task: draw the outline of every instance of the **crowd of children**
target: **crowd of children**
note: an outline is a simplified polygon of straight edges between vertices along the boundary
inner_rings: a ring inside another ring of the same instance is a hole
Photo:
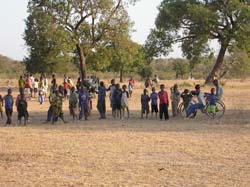
[[[68,99],[70,115],[73,117],[73,121],[78,120],[88,120],[92,106],[91,98],[93,93],[98,95],[97,102],[97,109],[100,115],[100,119],[106,119],[106,93],[109,92],[109,96],[110,106],[112,110],[112,117],[120,119],[130,118],[129,99],[132,95],[132,92],[134,88],[135,82],[131,77],[127,86],[125,85],[116,84],[114,78],[111,81],[110,87],[106,88],[103,81],[100,82],[98,88],[96,88],[87,81],[82,81],[79,77],[75,87],[71,78],[64,75],[62,86],[57,84],[56,76],[53,73],[50,89],[49,101],[50,105],[47,115],[47,122],[51,122],[53,124],[58,121],[59,117],[64,123],[63,109],[62,107],[64,99]],[[36,98],[38,93],[38,102],[42,105],[48,92],[49,85],[46,76],[42,74],[39,79],[32,76],[32,75],[27,74],[24,76],[20,76],[18,83],[20,94],[17,96],[15,104],[18,114],[18,121],[21,125],[21,119],[24,118],[24,125],[26,125],[29,119],[28,106],[28,100],[31,97]],[[151,110],[151,118],[158,118],[158,111],[160,120],[169,120],[169,114],[168,110],[169,106],[169,97],[168,93],[165,89],[165,85],[161,83],[159,92],[156,91],[156,87],[152,87],[152,91],[149,95],[148,90],[150,85],[146,85],[140,98],[141,104],[141,118],[148,117]],[[194,91],[190,91],[186,89],[181,93],[179,92],[177,83],[170,88],[170,97],[172,109],[172,116],[174,117],[178,116],[178,108],[181,97],[182,99],[187,118],[189,117],[197,111],[197,109],[201,109],[205,107],[206,103],[203,93],[200,88],[200,85],[196,85]],[[12,122],[12,116],[14,103],[14,99],[12,95],[12,90],[8,89],[7,94],[3,98],[0,94],[0,114],[3,119],[3,105],[7,116],[6,125],[10,125]],[[223,92],[222,88],[219,84],[217,79],[213,81],[215,88],[211,88],[211,93],[207,94],[209,101],[208,111],[215,114],[215,103],[216,99],[221,99]],[[191,100],[195,95],[197,98],[197,102],[192,104]]]

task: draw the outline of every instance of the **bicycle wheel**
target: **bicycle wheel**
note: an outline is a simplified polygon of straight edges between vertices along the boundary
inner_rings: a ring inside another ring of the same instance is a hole
[[[210,113],[208,110],[208,106],[206,112],[207,116],[213,119],[215,118],[219,118],[223,117],[223,116],[225,112],[225,105],[222,101],[218,100],[216,100],[216,104],[215,102],[216,106],[215,113]]]

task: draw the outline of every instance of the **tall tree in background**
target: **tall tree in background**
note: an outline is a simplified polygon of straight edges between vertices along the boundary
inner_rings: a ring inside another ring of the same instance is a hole
[[[24,38],[28,47],[29,55],[24,61],[26,66],[26,69],[30,72],[37,73],[46,72],[50,73],[55,72],[67,72],[72,63],[71,62],[71,56],[69,56],[70,52],[74,48],[70,43],[70,37],[68,33],[64,31],[64,28],[55,24],[53,19],[51,15],[44,9],[42,7],[36,6],[35,7],[33,3],[29,3],[28,8],[29,15],[26,20],[26,26],[24,34]]]
[[[146,43],[146,47],[147,51],[151,51],[151,55],[158,56],[162,54],[167,54],[172,47],[173,44],[180,43],[183,51],[183,55],[189,59],[197,58],[209,52],[209,42],[216,39],[220,46],[220,49],[215,63],[205,82],[208,83],[215,77],[220,78],[221,71],[223,64],[224,57],[228,49],[232,46],[237,46],[243,50],[250,51],[250,2],[243,0],[217,0],[219,1],[211,0],[163,0],[159,8],[159,13],[156,22],[156,28],[152,30]]]
[[[128,27],[129,23],[128,15],[125,8],[125,4],[126,2],[130,3],[135,1],[111,0],[44,0],[30,0],[30,4],[34,7],[40,7],[51,15],[53,19],[55,24],[64,28],[64,29],[71,37],[71,41],[77,50],[79,58],[80,64],[80,70],[82,78],[85,78],[87,74],[86,58],[94,51],[100,46],[104,45],[109,38],[112,33],[120,33],[127,32]]]

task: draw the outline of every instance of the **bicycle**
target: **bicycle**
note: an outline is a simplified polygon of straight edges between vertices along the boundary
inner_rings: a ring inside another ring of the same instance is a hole
[[[208,95],[206,94],[205,93],[206,104],[204,108],[200,109],[201,112],[206,114],[208,117],[213,119],[218,118],[222,118],[224,115],[226,108],[226,107],[223,101],[218,99],[216,99],[215,106],[215,113],[208,112],[210,111],[208,110],[209,102]],[[186,117],[186,109],[184,108],[184,104],[183,102],[179,104],[178,109],[178,113],[182,118]],[[194,118],[196,116],[197,112],[197,110],[192,114],[191,114],[190,118]]]

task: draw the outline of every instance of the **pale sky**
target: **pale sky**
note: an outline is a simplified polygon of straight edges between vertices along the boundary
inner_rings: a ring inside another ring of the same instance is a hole
[[[22,60],[27,53],[27,52],[23,38],[23,34],[25,26],[24,20],[26,19],[27,15],[27,6],[28,0],[0,0],[1,4],[0,9],[0,23],[1,27],[0,32],[0,54],[12,58],[16,60]],[[157,8],[162,0],[141,0],[134,6],[129,8],[129,14],[132,20],[135,23],[134,28],[135,32],[132,35],[132,39],[140,44],[144,44],[145,41],[149,33],[150,29],[154,27],[154,22],[158,12]],[[173,53],[170,54],[171,57],[181,57],[181,52],[179,49],[175,48]]]

